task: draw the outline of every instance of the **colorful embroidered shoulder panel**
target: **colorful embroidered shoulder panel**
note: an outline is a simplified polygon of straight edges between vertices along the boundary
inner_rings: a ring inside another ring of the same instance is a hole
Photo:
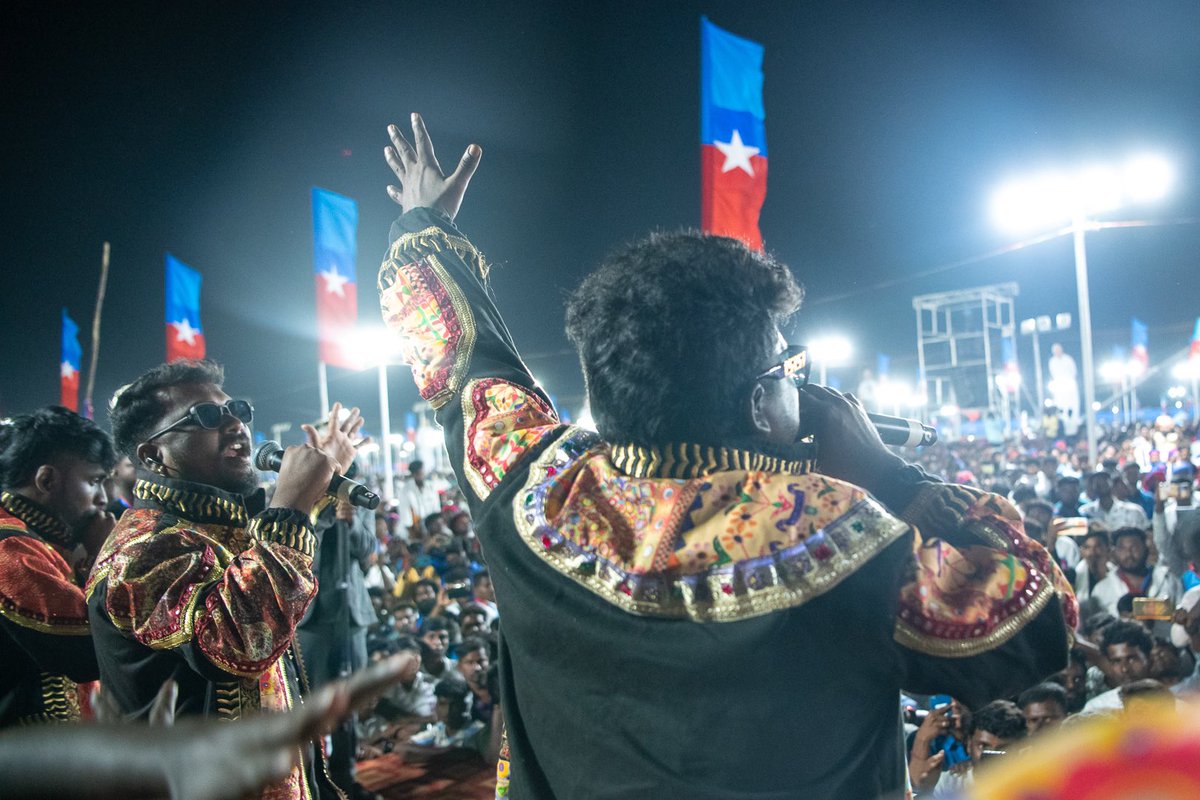
[[[972,656],[998,646],[1013,636],[1045,607],[1053,595],[1059,595],[1068,627],[1072,631],[1078,622],[1078,607],[1068,582],[1042,546],[1022,534],[1018,512],[1000,497],[962,486],[938,484],[925,489],[904,515],[919,532],[913,543],[918,575],[901,592],[895,639],[910,649],[938,656]]]
[[[485,499],[517,462],[546,436],[557,430],[559,421],[554,409],[538,395],[516,384],[496,378],[469,381],[463,393],[465,475],[479,500]]]
[[[731,471],[694,479],[632,478],[613,467],[607,447],[592,433],[573,427],[538,458],[514,507],[516,528],[527,545],[556,570],[625,611],[643,615],[717,622],[743,619],[801,605],[831,589],[907,531],[909,526],[889,515],[859,488],[815,474],[791,475],[751,471]]]
[[[476,339],[475,318],[462,291],[441,262],[439,254],[448,251],[454,258],[464,258],[481,276],[486,273],[486,265],[472,245],[464,239],[453,237],[434,226],[423,231],[399,237],[392,245],[380,271],[378,280],[383,318],[386,325],[400,336],[403,360],[412,366],[414,379],[422,397],[436,410],[454,397],[462,387]]]
[[[64,635],[86,635],[90,633],[86,602],[81,588],[76,584],[73,570],[57,549],[32,535],[21,520],[6,511],[0,510],[0,531],[11,534],[0,540],[0,615],[14,623],[40,632]]]

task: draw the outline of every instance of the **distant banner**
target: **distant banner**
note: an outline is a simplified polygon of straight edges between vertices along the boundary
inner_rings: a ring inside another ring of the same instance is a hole
[[[355,201],[330,191],[313,187],[312,202],[314,230],[314,265],[319,353],[319,360],[330,365],[351,368],[359,367],[351,341],[357,325],[356,240],[358,213]]]
[[[168,252],[166,256],[166,307],[165,311],[166,333],[166,357],[168,362],[187,359],[203,359],[206,354],[206,341],[200,320],[200,293],[202,281],[201,273],[182,263]]]
[[[1148,328],[1146,324],[1134,317],[1131,321],[1131,355],[1133,359],[1140,362],[1144,367],[1148,367],[1149,363],[1148,346]]]
[[[60,405],[78,413],[79,380],[82,351],[78,338],[78,326],[69,316],[64,308],[61,315],[62,325],[61,340],[60,387]]]
[[[727,32],[701,17],[701,117],[702,191],[701,226],[703,231],[738,238],[757,251],[763,248],[759,219],[767,188],[767,152],[763,98],[762,45]]]
[[[1197,318],[1194,329],[1193,336],[1190,343],[1189,354],[1189,359],[1200,360],[1200,318]]]

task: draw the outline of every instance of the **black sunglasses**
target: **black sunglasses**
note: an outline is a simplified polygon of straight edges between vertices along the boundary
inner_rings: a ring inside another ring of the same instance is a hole
[[[791,380],[798,389],[805,386],[809,379],[811,364],[808,358],[806,345],[790,345],[780,354],[781,360],[765,371],[756,376],[755,380],[767,378],[783,380],[784,379]]]
[[[212,430],[218,428],[226,415],[233,417],[248,425],[253,421],[253,408],[247,400],[232,399],[222,404],[211,402],[204,402],[192,405],[184,416],[148,437],[145,441],[147,442],[190,423],[194,423],[202,428]]]

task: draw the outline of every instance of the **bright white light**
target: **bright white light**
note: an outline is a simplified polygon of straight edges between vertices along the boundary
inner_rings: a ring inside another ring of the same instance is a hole
[[[1096,401],[1097,402],[1093,402],[1092,407],[1093,411],[1099,411],[1102,407],[1100,402]]]
[[[914,408],[922,408],[928,405],[929,400],[927,394],[918,390],[914,390],[909,399],[909,405]]]
[[[380,446],[376,441],[371,441],[361,445],[357,448],[358,454],[368,456],[373,455],[380,450]]]
[[[849,339],[840,335],[830,335],[817,339],[808,345],[808,351],[815,362],[822,363],[828,367],[840,366],[849,361],[853,351],[853,347]]]
[[[939,409],[938,414],[941,416],[949,417],[956,416],[961,412],[957,405],[949,404],[945,404]]]
[[[383,327],[358,327],[347,333],[345,337],[347,349],[354,354],[362,368],[376,367],[382,364],[396,363],[400,359],[401,349],[400,339]]]
[[[1013,393],[1017,391],[1021,384],[1021,376],[1019,372],[1007,370],[996,375],[994,380],[997,387],[1006,392]]]
[[[1142,361],[1135,359],[1130,359],[1125,366],[1127,375],[1136,378],[1143,374],[1146,370],[1146,366]]]
[[[1172,169],[1169,163],[1161,157],[1150,155],[1143,155],[1130,160],[1123,170],[1124,191],[1133,202],[1148,202],[1158,200],[1165,196],[1169,190],[1173,179]]]
[[[1190,360],[1179,362],[1173,367],[1172,372],[1173,377],[1178,380],[1185,381],[1200,378],[1200,359],[1190,359]]]
[[[1183,405],[1182,401],[1177,400],[1174,405],[1176,409],[1180,409],[1184,406]]]
[[[876,389],[876,399],[879,405],[890,407],[911,402],[913,392],[907,385],[901,382],[888,380],[881,380]]]
[[[1126,368],[1125,364],[1119,361],[1111,360],[1102,363],[1099,368],[1099,372],[1102,379],[1110,383],[1121,383],[1126,373]]]
[[[1180,386],[1169,387],[1167,394],[1170,399],[1180,399],[1186,396],[1186,388]]]
[[[1005,184],[991,198],[991,214],[995,223],[1004,230],[1019,231],[1066,223],[1078,217],[1101,214],[1113,211],[1127,204],[1159,200],[1167,194],[1173,179],[1171,165],[1160,157],[1146,155],[1132,159],[1119,169],[1105,165],[1090,165],[1071,172],[1054,171]]]
[[[575,420],[575,424],[579,427],[594,431],[596,430],[595,422],[591,413],[589,407],[585,406],[581,411]]]
[[[1033,334],[1037,329],[1038,320],[1034,318],[1030,318],[1021,321],[1019,328],[1021,333],[1027,335]]]
[[[415,446],[413,442],[410,441],[406,441],[401,444],[401,450],[407,453],[411,453],[415,450]]]

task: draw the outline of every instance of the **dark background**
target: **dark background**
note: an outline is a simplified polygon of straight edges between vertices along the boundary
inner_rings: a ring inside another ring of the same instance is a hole
[[[313,419],[317,410],[310,192],[315,184],[356,198],[360,208],[358,279],[362,319],[378,322],[374,275],[395,209],[386,196],[385,125],[421,110],[447,166],[474,140],[486,153],[458,221],[496,265],[493,281],[499,304],[538,379],[574,414],[582,404],[582,380],[562,330],[563,298],[609,249],[655,228],[694,226],[699,219],[699,16],[764,44],[771,177],[761,225],[769,248],[792,266],[809,297],[788,336],[798,342],[834,328],[855,340],[860,363],[832,374],[846,385],[882,351],[890,354],[895,377],[915,378],[913,295],[1013,280],[1021,285],[1017,316],[1076,310],[1070,238],[919,276],[1013,241],[988,219],[989,196],[1004,179],[1050,165],[1121,160],[1144,149],[1164,154],[1176,164],[1176,188],[1165,202],[1122,212],[1121,218],[1200,218],[1197,148],[1200,125],[1200,5],[1194,2],[756,3],[742,2],[274,4],[7,3],[0,12],[0,77],[5,97],[3,191],[0,415],[57,401],[61,305],[80,323],[85,375],[102,241],[113,243],[95,404],[164,357],[163,254],[168,250],[203,273],[202,317],[210,356],[227,364],[229,392],[255,401],[259,425]],[[1186,346],[1200,303],[1196,277],[1200,226],[1190,222],[1150,228],[1088,234],[1097,360],[1128,341],[1130,315],[1148,321],[1153,363]],[[330,369],[331,396],[360,405],[377,428],[375,374]],[[392,369],[392,409],[397,421],[417,398],[406,369]],[[1077,354],[1077,327],[1062,339]]]

